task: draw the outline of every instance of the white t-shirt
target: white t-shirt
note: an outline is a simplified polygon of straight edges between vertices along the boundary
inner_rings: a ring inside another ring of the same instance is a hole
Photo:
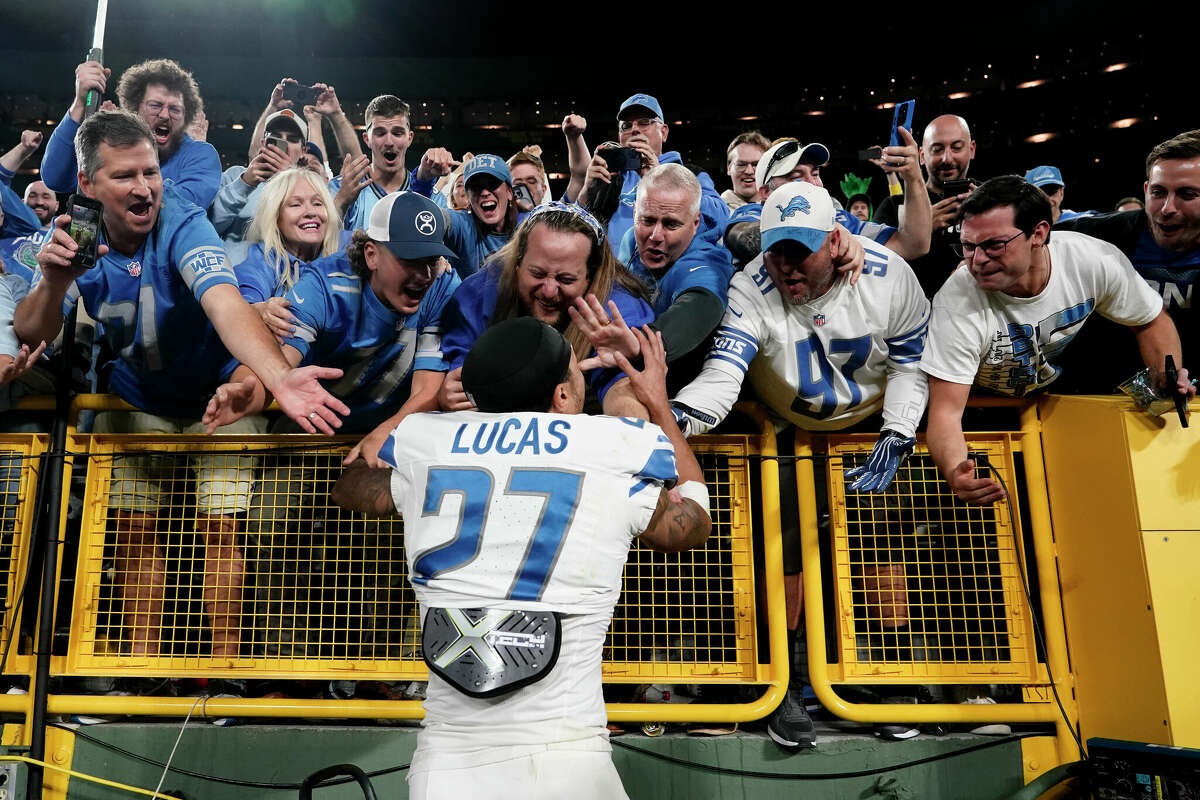
[[[965,264],[959,266],[933,298],[932,318],[921,368],[930,375],[954,383],[978,386],[1002,395],[1018,397],[1051,384],[1061,372],[1054,362],[1093,311],[1127,327],[1150,323],[1163,309],[1163,299],[1137,274],[1124,254],[1114,245],[1080,233],[1055,230],[1047,244],[1052,269],[1046,287],[1035,297],[1019,298],[1001,292],[980,290]]]
[[[610,618],[620,593],[624,566],[632,540],[648,527],[665,481],[676,479],[674,448],[659,427],[645,421],[611,417],[538,413],[497,414],[460,412],[413,414],[399,424],[379,453],[392,467],[392,495],[404,521],[409,576],[424,616],[427,607],[553,610],[564,615],[558,664],[542,680],[495,698],[472,698],[432,674],[427,691],[424,726],[413,766],[430,769],[495,762],[555,743],[574,742],[577,749],[609,749],[601,677],[602,650]]]
[[[845,276],[838,276],[829,292],[809,303],[797,306],[784,300],[767,273],[761,254],[731,278],[728,307],[699,375],[672,399],[677,411],[684,413],[683,430],[687,436],[702,434],[725,418],[735,403],[747,373],[757,398],[780,418],[808,431],[842,430],[883,409],[884,427],[913,437],[927,402],[927,381],[919,367],[929,316],[929,304],[912,269],[901,256],[863,237],[856,237],[867,253],[864,271],[854,287]]]

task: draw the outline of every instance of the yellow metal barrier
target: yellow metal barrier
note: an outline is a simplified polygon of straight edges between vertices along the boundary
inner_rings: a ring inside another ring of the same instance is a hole
[[[368,518],[333,506],[328,495],[353,438],[294,435],[244,437],[71,433],[66,441],[73,469],[85,477],[69,617],[57,625],[70,627],[65,653],[52,659],[54,675],[65,677],[241,678],[286,681],[340,680],[421,681],[428,676],[418,648],[417,604],[407,581],[401,520]],[[764,486],[771,487],[773,442],[768,425],[761,434],[705,436],[693,441],[709,486],[715,528],[705,548],[669,556],[635,546],[627,563],[623,591],[608,638],[603,671],[614,721],[741,721],[762,718],[779,703],[787,680],[782,614],[763,615],[757,592],[782,598],[780,575],[769,569],[760,588],[754,553],[752,471],[762,469]],[[204,515],[197,513],[196,459],[225,461],[231,470],[253,468],[255,483],[249,508],[236,514],[237,558],[244,568],[237,650],[215,654],[206,584]],[[299,698],[132,697],[55,693],[46,702],[50,714],[297,717],[412,719],[421,716],[420,701]],[[646,684],[760,685],[762,693],[752,701],[695,705],[628,702]],[[113,490],[138,495],[143,489],[120,483],[122,458],[139,458],[157,475],[161,498],[154,507],[137,509],[148,521],[130,537],[128,512],[116,513]],[[166,572],[160,598],[163,619],[148,638],[132,638],[125,614],[138,601],[131,563]],[[767,507],[767,563],[778,563],[778,509]],[[114,397],[82,395],[76,408],[112,410],[128,408]]]
[[[70,469],[86,477],[78,542],[67,542],[75,564],[65,648],[51,660],[55,676],[229,677],[288,681],[333,680],[421,681],[427,674],[417,647],[417,606],[407,582],[401,522],[346,512],[329,503],[329,492],[352,438],[303,436],[234,437],[71,434],[67,444]],[[875,435],[803,436],[797,442],[796,478],[805,564],[821,564],[821,536],[828,536],[830,571],[806,569],[806,618],[813,688],[826,708],[847,719],[866,722],[1055,722],[1061,759],[1074,758],[1063,716],[1074,719],[1035,407],[1021,405],[1018,430],[968,433],[970,447],[986,456],[1010,488],[1010,503],[984,509],[964,507],[948,495],[921,444],[885,501],[844,492],[843,472],[869,452]],[[695,552],[669,556],[634,547],[606,646],[603,674],[613,721],[734,722],[764,718],[779,704],[788,683],[779,500],[779,465],[773,423],[758,405],[741,403],[737,409],[752,421],[750,434],[719,433],[692,440],[710,487],[715,528],[708,544]],[[237,651],[214,655],[205,602],[204,531],[198,531],[193,464],[198,455],[254,467],[255,489],[250,509],[236,516],[245,571]],[[162,543],[168,579],[163,595],[163,623],[152,638],[154,655],[136,654],[122,615],[127,591],[116,568],[116,519],[110,496],[121,456],[150,457],[162,474],[163,502],[155,508],[152,541]],[[261,698],[129,697],[54,693],[47,700],[48,713],[412,719],[421,717],[420,700]],[[895,706],[848,703],[834,686],[853,683],[1018,684],[1027,702],[990,706]],[[760,687],[748,702],[654,703],[639,701],[637,688],[650,684]],[[8,571],[6,632],[12,631],[13,590],[26,556],[35,475],[24,470]],[[903,586],[915,635],[902,647],[879,623],[883,587],[892,593]],[[1045,651],[1034,642],[1034,616],[1025,595],[1025,563],[1037,566]],[[84,395],[75,408],[101,410],[129,408],[114,397]],[[9,440],[32,455],[48,446],[44,437]],[[831,534],[819,531],[818,502],[831,509]],[[26,710],[28,698],[0,699],[0,710]],[[31,672],[31,662],[9,656],[9,672]],[[891,584],[864,585],[869,571],[891,577]],[[821,613],[825,593],[832,594],[834,614],[827,620]],[[827,621],[835,657],[824,663]],[[1051,701],[1051,671],[1065,709]],[[755,560],[755,526],[761,530],[762,551]],[[818,490],[814,462],[825,464]]]
[[[48,446],[48,437],[40,434],[0,434],[0,584],[0,595],[4,603],[4,612],[0,624],[0,645],[3,655],[2,668],[5,673],[28,673],[34,668],[28,644],[18,636],[21,615],[31,613],[36,617],[36,610],[23,606],[32,540],[38,476],[40,472],[40,458]]]

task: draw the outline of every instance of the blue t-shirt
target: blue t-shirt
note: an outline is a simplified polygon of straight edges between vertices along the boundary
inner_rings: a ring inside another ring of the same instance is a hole
[[[369,222],[371,211],[377,202],[389,193],[376,182],[372,181],[359,192],[354,201],[347,209],[343,217],[342,224],[344,229],[350,231],[357,229],[367,229]],[[329,182],[329,188],[331,195],[336,196],[342,185],[342,176],[338,175]],[[395,191],[401,191],[409,189],[414,174],[406,170],[405,180],[401,187]]]
[[[174,186],[182,196],[202,209],[207,209],[213,201],[218,190],[222,170],[220,158],[215,148],[207,142],[196,140],[185,133],[177,150],[165,161],[160,164],[164,185]],[[67,113],[50,135],[41,164],[41,179],[53,192],[70,193],[77,191],[78,164],[75,157],[74,140],[80,125]]]
[[[34,274],[38,269],[36,256],[48,234],[48,230],[39,232],[0,240],[0,259],[3,263],[3,268],[0,272],[9,273],[20,276],[28,283],[32,283]]]
[[[290,301],[297,333],[283,342],[301,352],[303,363],[344,369],[344,376],[326,388],[352,409],[340,432],[368,432],[397,411],[409,397],[412,370],[445,371],[441,345],[441,322],[443,311],[461,280],[452,270],[437,276],[424,295],[416,313],[405,316],[390,308],[356,275],[344,251],[311,262],[302,271],[298,283],[283,296]]]
[[[448,224],[444,242],[456,255],[455,259],[450,259],[452,265],[459,275],[464,279],[479,271],[488,258],[506,244],[512,237],[516,227],[528,216],[528,212],[518,212],[517,222],[512,231],[502,234],[485,231],[477,221],[470,209],[445,211]]]
[[[26,205],[20,196],[10,188],[7,184],[0,182],[0,206],[3,210],[4,220],[0,228],[0,238],[13,238],[41,232],[43,229],[36,215],[30,207]]]
[[[467,277],[462,283],[445,309],[442,322],[442,347],[447,369],[452,370],[462,366],[468,352],[475,341],[491,323],[497,300],[501,265],[494,260],[481,270]],[[650,305],[618,285],[614,285],[610,296],[630,329],[654,322],[654,312]],[[594,370],[586,378],[601,401],[610,387],[624,375],[620,370]]]
[[[236,288],[238,282],[214,229],[202,210],[169,186],[165,186],[158,221],[137,253],[130,257],[111,250],[70,286],[64,299],[64,315],[79,301],[97,323],[98,337],[106,343],[110,360],[99,366],[100,373],[109,373],[108,388],[139,409],[162,416],[199,419],[215,387],[233,370],[233,360],[199,302],[202,295],[216,285],[227,284]],[[101,242],[108,244],[102,227]]]
[[[240,291],[245,299],[252,304],[264,302],[271,297],[284,295],[284,289],[281,283],[282,276],[278,274],[274,259],[267,259],[261,242],[248,243],[243,260],[235,266]],[[289,263],[295,275],[299,276],[307,262],[288,254]],[[352,232],[342,230],[339,237],[339,249],[344,250],[352,236]]]

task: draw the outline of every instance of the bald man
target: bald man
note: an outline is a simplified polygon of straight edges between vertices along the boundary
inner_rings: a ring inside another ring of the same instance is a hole
[[[56,194],[46,186],[44,182],[39,180],[31,183],[26,187],[23,198],[25,204],[31,208],[41,224],[43,230],[47,230],[50,226],[52,220],[58,211],[59,203]]]
[[[929,252],[923,256],[909,260],[927,296],[931,297],[961,261],[950,248],[959,241],[958,217],[962,201],[975,184],[967,176],[976,151],[976,142],[972,139],[968,122],[960,116],[947,114],[936,117],[925,128],[920,149],[920,158],[928,176],[925,183],[932,209],[932,232]],[[876,209],[874,216],[876,222],[897,226],[899,221],[898,206],[894,197],[887,197]],[[959,181],[969,181],[969,187],[960,191],[952,184]]]

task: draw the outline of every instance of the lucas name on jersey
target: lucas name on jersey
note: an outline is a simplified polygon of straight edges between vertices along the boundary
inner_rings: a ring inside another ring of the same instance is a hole
[[[510,418],[473,423],[462,423],[455,431],[451,448],[451,453],[484,455],[489,453],[527,455],[555,455],[561,453],[568,445],[567,433],[572,429],[568,419],[556,418],[548,421],[537,417]]]

